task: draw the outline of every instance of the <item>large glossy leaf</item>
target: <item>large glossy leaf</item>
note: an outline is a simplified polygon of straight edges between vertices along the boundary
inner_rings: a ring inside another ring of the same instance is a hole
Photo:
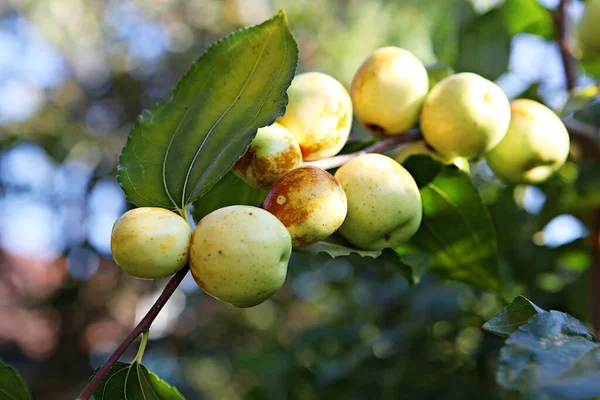
[[[423,205],[423,221],[419,230],[410,242],[429,255],[429,268],[436,271],[445,278],[459,280],[484,289],[499,292],[501,287],[495,230],[490,216],[477,190],[473,185],[469,176],[454,165],[446,166],[428,156],[415,155],[408,158],[403,165],[414,177],[420,189]]]
[[[514,299],[512,303],[507,306],[499,313],[483,325],[483,329],[489,332],[506,337],[515,331],[522,325],[528,322],[531,317],[545,311],[523,296],[519,296]]]
[[[514,35],[522,33],[526,33],[540,36],[546,39],[551,39],[555,37],[554,29],[554,25],[551,12],[540,4],[537,0],[506,0],[502,8],[504,20],[505,24],[510,35]]]
[[[539,393],[555,399],[590,399],[600,395],[600,342],[584,324],[568,315],[557,311],[550,311],[537,314],[530,318],[528,322],[512,333],[501,351],[497,380],[503,387],[524,392]]]
[[[327,242],[323,241],[307,246],[296,248],[294,252],[310,255],[327,255],[332,258],[345,258],[351,263],[356,261],[361,258],[367,258],[378,259],[373,261],[374,266],[378,268],[389,268],[399,271],[408,282],[413,283],[414,281],[411,267],[402,261],[399,255],[391,249],[386,249],[379,251],[370,251],[354,249],[340,244]]]
[[[5,364],[0,361],[0,400],[26,400],[30,399],[30,394],[16,371],[11,367]]]
[[[280,12],[275,17],[257,26],[240,30],[215,43],[194,63],[189,71],[174,88],[171,98],[142,113],[130,134],[121,155],[117,178],[129,201],[139,206],[157,206],[172,209],[182,209],[196,198],[207,192],[233,165],[245,151],[259,127],[269,125],[284,112],[287,101],[286,91],[295,73],[298,51],[284,13]]]
[[[184,400],[184,398],[178,390],[147,369],[144,365],[138,362],[128,363],[117,362],[110,370],[94,393],[95,400]]]
[[[257,189],[250,186],[232,172],[229,172],[207,193],[202,197],[194,202],[192,212],[195,221],[199,221],[203,217],[213,211],[220,208],[233,205],[249,205],[258,206],[265,198],[267,191],[262,189]]]

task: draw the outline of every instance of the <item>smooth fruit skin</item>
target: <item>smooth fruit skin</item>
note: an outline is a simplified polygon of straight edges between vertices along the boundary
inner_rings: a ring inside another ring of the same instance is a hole
[[[215,298],[241,308],[250,307],[260,304],[278,291],[285,281],[288,263],[292,251],[291,238],[284,225],[270,213],[257,207],[237,205],[225,207],[214,211],[203,218],[193,232],[190,253],[190,268],[194,279],[204,291]]]
[[[451,158],[447,158],[436,152],[434,149],[427,145],[425,141],[420,140],[406,144],[401,146],[392,154],[392,158],[396,161],[401,164],[411,155],[428,155],[437,160],[447,165],[453,164],[463,171],[468,172],[470,171],[468,160],[464,158],[458,157],[453,159]]]
[[[518,184],[520,183],[535,184],[543,182],[558,170],[565,162],[569,153],[570,143],[568,131],[558,116],[547,107],[535,101],[526,99],[518,99],[511,102],[512,117],[508,131],[505,137],[492,151],[487,154],[486,159],[491,169],[499,178],[508,183]]]
[[[232,168],[233,172],[251,186],[258,188],[268,188],[282,175],[291,170],[301,166],[303,158],[298,142],[288,129],[277,123],[269,126],[258,129],[257,134],[250,144],[248,150],[237,162]]]
[[[380,250],[386,248],[394,248],[409,240],[418,231],[422,218],[422,204],[419,190],[413,178],[407,170],[391,158],[380,154],[367,154],[355,158],[338,169],[335,176],[346,193],[348,204],[348,212],[346,218],[339,231],[349,242],[360,248],[370,250]]]
[[[504,136],[510,121],[510,108],[508,99],[502,90],[494,83],[476,74],[470,73],[458,73],[442,80],[430,91],[425,101],[421,115],[421,128],[425,141],[431,145],[439,153],[448,158],[462,157],[471,158],[482,156],[498,144]]]
[[[600,20],[600,0],[589,0],[584,3],[584,10],[580,21],[577,28],[577,34],[582,53],[582,58],[585,60],[596,60],[600,59],[600,32],[599,28]]]
[[[157,279],[170,276],[185,266],[188,260],[191,229],[187,222],[179,215],[166,209],[153,207],[141,207],[130,210],[117,219],[112,229],[111,240],[111,252],[116,263],[124,272],[135,277],[147,279]]]
[[[374,133],[382,135],[394,135],[403,133],[415,124],[429,88],[429,79],[425,66],[410,52],[400,48],[390,46],[377,49],[366,59],[356,72],[351,85],[351,95],[356,118],[368,129]]]
[[[286,226],[292,238],[293,246],[301,246],[315,243],[328,237],[332,234],[342,225],[347,213],[347,202],[346,195],[336,179],[326,171],[320,168],[311,166],[305,166],[294,170],[284,175],[273,184],[264,201],[263,208],[273,214]]]
[[[342,84],[332,77],[323,73],[315,72],[308,72],[297,75],[292,82],[287,92],[289,99],[285,114],[276,121],[285,126],[296,137],[305,160],[316,160],[333,156],[341,150],[348,139],[352,123],[352,103],[349,94]]]

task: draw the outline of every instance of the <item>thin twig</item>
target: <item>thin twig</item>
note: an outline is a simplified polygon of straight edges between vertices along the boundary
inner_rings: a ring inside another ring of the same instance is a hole
[[[138,336],[148,329],[160,311],[179,285],[189,270],[189,266],[187,264],[183,269],[179,271],[172,277],[163,290],[162,293],[143,318],[138,324],[110,356],[98,372],[84,389],[76,400],[88,400],[97,388],[112,367],[118,360]]]
[[[339,167],[359,156],[369,153],[382,153],[392,149],[401,144],[416,141],[423,138],[419,129],[413,129],[401,134],[388,137],[362,150],[353,153],[345,154],[324,159],[315,161],[310,161],[303,164],[306,165],[315,166],[325,169],[329,169]]]
[[[558,43],[562,60],[567,90],[570,91],[575,87],[575,82],[576,80],[574,68],[574,60],[569,49],[568,43],[567,26],[567,7],[570,0],[560,0],[556,15],[554,19],[556,32],[556,39]]]

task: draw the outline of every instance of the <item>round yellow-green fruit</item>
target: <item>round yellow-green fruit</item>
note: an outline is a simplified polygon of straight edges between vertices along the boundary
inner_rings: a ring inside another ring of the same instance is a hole
[[[123,271],[132,276],[147,279],[157,279],[170,276],[185,266],[187,262],[190,242],[191,228],[183,218],[174,212],[162,208],[150,207],[140,207],[128,211],[118,218],[113,226],[111,236],[111,252],[116,263]]]
[[[282,175],[289,171],[298,167],[302,164],[303,157],[297,141],[287,128],[277,123],[275,123],[269,126],[258,129],[257,134],[250,144],[248,150],[235,164],[232,169],[233,172],[251,186],[258,188],[268,188]]]
[[[190,268],[193,278],[204,291],[215,298],[241,308],[250,307],[260,304],[269,298],[279,290],[285,281],[288,263],[292,252],[291,238],[286,228],[275,216],[264,210],[256,207],[239,205],[225,207],[214,211],[202,218],[193,232],[190,250]]]
[[[507,133],[503,139],[485,158],[494,174],[505,182],[515,184],[523,183],[530,184],[537,184],[546,180],[564,164],[569,154],[570,143],[568,131],[558,116],[551,110],[542,104],[528,99],[518,99],[511,102],[512,117]]]
[[[577,34],[581,52],[584,60],[600,60],[600,31],[599,27],[600,23],[600,0],[587,0],[584,4],[584,10],[581,19],[578,24],[577,29]]]
[[[347,91],[341,83],[329,75],[318,72],[308,72],[297,75],[293,80],[287,92],[289,100],[285,114],[276,121],[286,127],[294,136],[298,142],[305,160],[316,160],[333,156],[341,150],[348,139],[352,123],[352,102]]]
[[[393,135],[403,133],[415,124],[429,88],[429,78],[424,65],[409,51],[396,47],[390,46],[377,49],[364,61],[355,74],[351,86],[351,96],[356,118],[368,129],[372,132],[381,135]]]
[[[423,140],[408,143],[398,147],[391,156],[394,160],[401,164],[411,155],[428,155],[437,160],[447,165],[453,164],[463,171],[468,172],[470,171],[468,160],[462,157],[450,158],[445,157],[438,153]]]
[[[329,237],[342,225],[347,213],[347,203],[346,196],[336,178],[323,169],[312,166],[303,166],[284,175],[272,185],[263,203],[263,208],[277,217],[286,227],[291,235],[293,246],[302,246],[312,244]]]
[[[421,115],[421,128],[424,139],[429,144],[440,154],[448,158],[462,157],[471,158],[482,156],[498,144],[504,136],[510,121],[510,108],[508,99],[502,90],[494,83],[476,74],[470,73],[458,73],[442,80],[430,91],[424,103]]]
[[[380,250],[386,248],[394,248],[407,241],[416,233],[420,226],[422,218],[422,205],[420,193],[416,183],[408,171],[396,161],[384,155],[378,154],[367,154],[355,158],[338,169],[335,175],[346,194],[348,205],[348,212],[346,218],[339,231],[349,242],[360,248],[370,250]]]

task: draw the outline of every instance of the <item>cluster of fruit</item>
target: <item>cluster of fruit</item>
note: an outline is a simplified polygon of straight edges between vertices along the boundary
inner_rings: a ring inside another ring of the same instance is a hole
[[[233,167],[233,171],[251,186],[270,189],[261,207],[232,206],[219,209],[204,217],[192,233],[187,223],[175,213],[158,208],[137,208],[123,215],[114,225],[112,237],[112,255],[121,268],[132,275],[144,278],[163,278],[182,268],[188,260],[194,279],[206,292],[219,299],[239,307],[255,306],[271,296],[283,285],[293,247],[313,244],[338,232],[351,244],[361,249],[376,250],[396,247],[410,239],[418,230],[422,220],[422,204],[419,190],[412,176],[401,164],[410,154],[428,154],[447,164],[468,168],[468,159],[484,157],[498,177],[510,183],[537,183],[546,179],[564,163],[570,150],[568,133],[559,118],[542,104],[529,100],[509,101],[501,89],[492,82],[472,73],[459,73],[446,77],[431,88],[425,66],[407,50],[386,46],[373,52],[360,67],[352,82],[350,94],[337,80],[323,73],[311,72],[297,75],[288,90],[289,102],[285,114],[272,125],[259,129],[247,151]],[[302,163],[334,156],[342,149],[349,137],[353,116],[370,131],[379,136],[401,135],[420,121],[423,140],[397,148],[390,157],[380,154],[364,154],[350,160],[332,175],[324,169]]]

